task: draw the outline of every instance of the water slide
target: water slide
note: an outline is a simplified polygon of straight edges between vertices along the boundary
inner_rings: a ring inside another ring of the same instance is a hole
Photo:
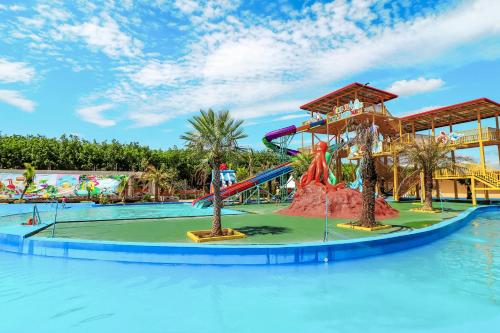
[[[252,188],[276,178],[282,175],[290,173],[293,169],[290,162],[288,162],[271,169],[259,173],[255,176],[221,189],[221,195],[223,199]],[[287,136],[306,131],[312,128],[323,125],[325,124],[326,120],[320,120],[298,127],[294,126],[294,125],[272,131],[266,134],[262,140],[265,146],[279,154],[281,147],[273,142],[275,140],[282,137]],[[212,193],[193,201],[193,205],[198,208],[207,207],[213,203],[214,197]],[[285,152],[290,156],[298,155],[299,151],[287,148]],[[335,146],[334,150],[340,148]]]

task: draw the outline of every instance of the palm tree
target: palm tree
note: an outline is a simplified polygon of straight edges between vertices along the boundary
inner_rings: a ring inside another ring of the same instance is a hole
[[[22,201],[25,194],[29,188],[33,183],[35,178],[36,172],[35,168],[29,163],[24,163],[25,171],[23,172],[24,180],[24,188],[20,197],[19,201]]]
[[[402,159],[402,164],[406,164],[423,173],[424,179],[424,190],[425,194],[424,203],[422,210],[432,210],[432,194],[434,179],[433,175],[436,170],[443,169],[454,168],[457,163],[469,160],[469,159],[462,157],[456,157],[454,160],[449,154],[455,149],[448,144],[440,142],[436,142],[433,137],[429,136],[430,137],[414,141],[408,145],[405,145],[400,156]]]
[[[241,150],[238,146],[237,141],[247,136],[241,127],[244,121],[232,119],[228,111],[224,111],[214,112],[211,108],[207,111],[200,111],[200,115],[196,116],[189,120],[193,130],[181,135],[181,139],[186,140],[187,146],[197,151],[203,157],[207,160],[212,170],[213,176],[214,198],[214,209],[212,225],[211,236],[219,236],[223,234],[221,223],[221,214],[222,200],[220,190],[221,186],[220,177],[220,164],[231,156]]]
[[[312,153],[308,152],[304,152],[298,154],[292,158],[292,164],[293,168],[292,175],[297,185],[300,184],[300,180],[302,176],[308,169],[313,160],[314,156]]]
[[[158,169],[153,165],[147,166],[145,171],[142,176],[142,180],[144,180],[154,184],[154,195],[155,201],[159,201],[159,197],[161,190],[168,190],[170,194],[173,190],[178,174],[176,169],[171,168],[167,168],[163,165]]]
[[[206,159],[201,159],[200,163],[196,164],[195,168],[194,177],[195,183],[202,186],[203,192],[204,193],[206,193],[206,185],[208,182],[209,176],[211,172],[210,167],[211,166],[207,163]],[[208,188],[208,193],[210,190],[208,186]]]
[[[120,178],[120,181],[117,187],[117,192],[122,202],[124,202],[126,197],[126,191],[128,187],[129,177],[125,176]]]
[[[362,156],[360,165],[362,182],[362,209],[359,224],[365,227],[373,227],[376,225],[375,214],[375,191],[377,176],[374,157],[373,159],[373,146],[375,142],[376,130],[374,126],[368,121],[357,126],[356,134],[357,133],[355,140],[358,145],[363,148]]]

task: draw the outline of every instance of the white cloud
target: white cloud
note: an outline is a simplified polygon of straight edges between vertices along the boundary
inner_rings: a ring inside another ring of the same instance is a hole
[[[31,81],[35,74],[35,70],[26,63],[22,62],[12,62],[0,57],[0,82],[12,83],[15,82],[23,82],[27,83],[27,82]]]
[[[26,98],[20,93],[18,91],[10,90],[0,90],[0,101],[20,109],[26,112],[33,112],[36,106],[34,102]]]
[[[183,77],[184,73],[180,67],[174,63],[170,62],[165,62],[151,61],[141,69],[137,72],[131,75],[132,79],[136,82],[143,85],[148,87],[164,85],[171,85],[176,83],[179,79]]]
[[[130,36],[121,30],[116,21],[108,15],[103,15],[100,17],[92,17],[89,22],[75,25],[64,24],[59,27],[62,34],[72,39],[81,38],[91,47],[102,50],[107,55],[114,58],[125,57],[133,57],[141,54],[142,42]]]
[[[391,84],[387,89],[387,90],[400,96],[408,96],[431,91],[435,90],[443,86],[444,82],[442,79],[436,78],[427,79],[423,77],[418,77],[420,78],[409,80],[403,80],[397,81]]]
[[[98,105],[80,108],[81,109],[76,110],[77,114],[85,121],[95,124],[101,127],[108,127],[116,125],[116,120],[107,119],[102,116],[102,113],[115,107],[115,105],[111,104],[102,104]]]
[[[234,118],[247,119],[256,118],[264,116],[269,116],[284,113],[298,108],[303,102],[302,100],[288,100],[286,101],[282,101],[265,104],[259,104],[241,108],[238,108],[230,112]]]
[[[71,17],[72,15],[64,9],[56,7],[57,3],[53,3],[52,5],[46,4],[40,4],[36,6],[36,10],[40,16],[52,21],[65,21]]]
[[[8,10],[16,12],[17,11],[22,11],[26,10],[26,7],[19,5],[12,5],[8,6],[1,4],[0,5],[0,12],[1,10],[10,11]]]
[[[428,106],[424,107],[414,110],[406,112],[405,112],[402,114],[398,115],[399,117],[408,116],[414,114],[420,113],[436,109],[443,107],[442,105],[431,105],[433,106]]]
[[[180,10],[182,12],[186,14],[190,14],[196,10],[200,9],[198,2],[193,0],[177,0],[174,2],[174,6]]]
[[[500,34],[500,21],[496,15],[500,10],[500,2],[493,0],[479,0],[464,2],[461,6],[438,15],[430,15],[407,22],[399,22],[394,28],[375,31],[373,35],[364,34],[355,40],[350,40],[340,47],[325,52],[317,57],[315,63],[316,73],[321,74],[325,78],[332,80],[364,71],[373,68],[399,67],[417,64],[437,58],[457,46],[476,41],[487,36],[494,36]]]
[[[180,84],[179,88],[165,93],[159,92],[148,103],[150,110],[154,109],[157,100],[155,114],[167,113],[165,119],[196,111],[200,108],[219,107],[230,109],[235,116],[248,119],[289,111],[297,108],[301,103],[292,101],[282,102],[283,96],[342,78],[348,77],[373,68],[407,67],[431,59],[437,59],[445,52],[483,36],[491,36],[500,34],[500,24],[493,12],[494,7],[500,10],[500,3],[486,0],[479,0],[471,4],[466,4],[438,14],[421,16],[409,21],[395,20],[388,17],[383,20],[393,20],[383,29],[372,25],[362,30],[356,22],[370,23],[380,14],[369,7],[375,2],[355,1],[356,11],[345,0],[326,4],[316,3],[303,9],[299,17],[283,21],[251,16],[247,18],[228,16],[218,25],[202,22],[195,27],[200,39],[191,43],[189,56],[179,59],[176,63],[169,61],[163,69],[162,62],[150,62],[132,76],[136,82],[148,87],[164,84]],[[444,82],[439,79],[419,78],[415,80],[401,81],[393,86],[398,93],[404,95],[432,90],[442,86]],[[178,75],[193,78],[192,82],[173,79]],[[179,70],[181,62],[186,67],[191,66],[197,70]],[[163,118],[156,115],[155,120]]]
[[[145,111],[147,112],[136,112],[129,114],[129,119],[133,120],[135,123],[133,127],[147,127],[156,125],[161,123],[171,118],[172,118],[172,116],[168,114],[162,113],[149,112]]]
[[[175,0],[174,6],[184,14],[189,15],[190,19],[194,22],[200,22],[211,19],[218,18],[237,8],[239,5],[240,1],[232,0],[203,0],[199,1],[187,0]]]
[[[211,79],[230,79],[253,78],[269,76],[273,77],[280,76],[289,67],[292,60],[288,58],[294,53],[289,44],[284,43],[280,43],[270,38],[250,38],[237,41],[230,41],[223,44],[206,58],[206,62],[203,72],[204,76]]]
[[[156,3],[165,13],[173,3],[176,21],[182,14],[187,19],[180,25],[175,22],[167,22],[168,29],[177,29],[181,32],[170,41],[170,30],[163,36],[163,27],[153,19],[142,26],[135,35],[133,21],[109,10],[110,14],[89,18],[83,22],[63,25],[62,35],[77,41],[82,40],[113,58],[116,75],[106,90],[99,86],[94,94],[114,105],[123,104],[133,111],[126,116],[138,126],[152,126],[173,118],[209,108],[230,109],[234,115],[244,119],[281,115],[297,109],[305,96],[326,82],[331,84],[340,79],[345,80],[371,69],[396,69],[414,67],[424,63],[427,68],[435,64],[442,64],[453,55],[453,65],[484,58],[485,54],[479,46],[487,38],[497,38],[500,34],[500,23],[495,14],[500,11],[500,1],[479,0],[436,6],[430,5],[409,16],[400,14],[409,10],[403,2],[391,3],[368,0],[338,0],[328,3],[318,2],[287,8],[288,16],[276,15],[265,16],[246,9],[236,12],[239,2],[178,0],[169,2],[157,0]],[[442,79],[434,78],[419,78],[393,83],[400,95],[429,91],[443,85]],[[144,47],[134,36],[144,35],[152,25],[155,31],[144,40],[151,43]],[[487,55],[491,59],[500,57],[500,48]],[[171,45],[156,48],[160,42],[175,45],[175,50],[170,53]],[[473,50],[465,54],[456,50],[464,46]],[[140,11],[141,5],[135,4],[134,10]],[[73,63],[72,68],[84,68]]]
[[[306,113],[302,112],[298,114],[292,114],[279,117],[275,119],[276,121],[289,120],[293,119],[306,118],[310,117],[311,116]]]

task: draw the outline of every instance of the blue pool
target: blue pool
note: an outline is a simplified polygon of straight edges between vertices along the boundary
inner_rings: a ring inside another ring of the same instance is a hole
[[[57,218],[57,222],[82,221],[109,220],[131,219],[185,217],[211,216],[214,210],[210,207],[201,209],[193,207],[190,203],[141,204],[123,205],[102,205],[84,204],[68,204],[64,209],[59,204]],[[6,225],[18,224],[25,221],[31,216],[33,209],[33,204],[28,204],[14,205],[0,205],[0,216],[4,216],[0,219],[0,226]],[[43,223],[49,223],[53,221],[55,217],[56,204],[37,204],[41,218]],[[223,209],[221,214],[228,215],[243,214],[243,212],[229,209]]]
[[[483,214],[465,227],[451,235],[428,245],[392,254],[365,259],[318,265],[280,266],[182,266],[135,264],[29,256],[0,252],[0,332],[103,332],[112,331],[133,332],[419,332],[497,332],[500,324],[500,218],[497,211]]]

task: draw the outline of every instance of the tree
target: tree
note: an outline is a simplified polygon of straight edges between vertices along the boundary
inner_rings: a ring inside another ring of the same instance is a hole
[[[470,185],[471,185],[471,180],[470,178],[467,178],[463,179],[458,179],[458,183],[462,185],[466,186],[466,199],[470,200],[471,198],[472,200],[472,193]]]
[[[292,158],[292,164],[293,168],[292,175],[297,185],[298,184],[299,184],[302,176],[308,169],[313,160],[314,156],[312,153],[308,152],[304,152],[298,154]]]
[[[35,177],[36,173],[35,168],[29,163],[24,163],[25,171],[23,172],[24,180],[24,188],[20,197],[19,201],[22,201],[25,194],[29,188],[34,182]]]
[[[223,234],[221,223],[221,214],[222,200],[220,190],[221,186],[220,175],[220,164],[241,150],[238,146],[238,140],[245,138],[247,136],[241,127],[244,121],[232,119],[228,111],[224,111],[214,112],[211,108],[207,111],[200,111],[200,116],[195,116],[189,121],[194,130],[187,132],[180,137],[185,140],[188,147],[198,152],[200,156],[206,159],[212,169],[213,175],[214,199],[214,209],[212,225],[211,236],[219,236]]]
[[[432,210],[432,193],[434,180],[433,176],[436,170],[451,168],[455,168],[455,165],[460,162],[466,161],[469,159],[462,157],[456,157],[454,161],[451,156],[447,156],[455,149],[448,144],[448,143],[436,142],[434,138],[430,136],[429,137],[413,141],[413,142],[401,149],[401,155],[400,155],[402,163],[414,168],[414,169],[423,173],[424,179],[424,192],[425,194],[423,210]]]
[[[377,178],[375,163],[372,152],[376,137],[378,135],[376,127],[368,121],[357,126],[355,140],[361,150],[361,176],[363,185],[362,186],[362,209],[359,224],[365,227],[372,227],[376,225],[375,214],[375,189]]]
[[[159,196],[162,190],[167,190],[171,194],[172,194],[177,178],[177,170],[172,168],[168,168],[163,165],[158,169],[153,165],[149,165],[146,169],[142,176],[142,180],[144,180],[154,184],[154,195],[155,201],[159,201]]]
[[[121,177],[119,183],[117,187],[117,191],[119,198],[120,196],[121,201],[125,201],[126,195],[126,191],[128,187],[129,178],[131,177]]]

